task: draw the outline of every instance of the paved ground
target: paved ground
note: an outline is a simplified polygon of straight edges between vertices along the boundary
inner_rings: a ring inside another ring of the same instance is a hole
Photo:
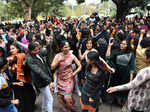
[[[99,112],[121,112],[120,108],[115,106],[105,105],[107,104],[102,104],[100,107],[100,108]],[[54,112],[60,112],[61,110],[61,108],[58,102],[56,95],[52,95],[54,96]],[[37,107],[36,105],[36,111],[34,112],[41,112],[41,107],[40,109],[41,101],[41,97],[40,95],[37,99],[36,103]],[[78,110],[82,110],[80,109],[79,96],[75,95],[74,96],[76,100],[76,105],[78,109]]]

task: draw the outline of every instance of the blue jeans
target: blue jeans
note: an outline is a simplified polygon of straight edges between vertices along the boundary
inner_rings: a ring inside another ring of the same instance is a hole
[[[18,112],[14,104],[11,104],[3,108],[0,107],[0,112]]]

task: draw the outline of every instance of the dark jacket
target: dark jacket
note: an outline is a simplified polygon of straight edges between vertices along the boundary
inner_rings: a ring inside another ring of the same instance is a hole
[[[52,75],[48,65],[46,63],[43,58],[40,59],[36,56],[29,53],[28,53],[25,61],[27,66],[28,66],[31,71],[32,79],[34,84],[39,88],[45,87],[46,86],[50,83],[52,79]]]
[[[82,89],[82,93],[89,97],[93,98],[94,99],[99,97],[103,87],[104,87],[105,79],[105,74],[100,70],[95,74],[90,73],[92,72],[87,71],[85,72],[86,76],[86,80],[84,84]]]

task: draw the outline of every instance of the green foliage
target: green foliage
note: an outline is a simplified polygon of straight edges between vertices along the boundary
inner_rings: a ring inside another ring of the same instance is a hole
[[[43,13],[44,16],[55,16],[53,15],[58,16],[62,16],[62,12],[61,11],[63,7],[63,1],[65,0],[38,0],[38,3],[37,1],[33,9],[33,13],[36,13],[33,15],[37,16],[39,14]]]
[[[116,9],[114,5],[109,5],[110,4],[109,0],[102,0],[100,1],[104,3],[101,5],[95,7],[97,7],[96,9],[92,7],[93,8],[86,6],[78,5],[73,7],[69,6],[64,6],[63,2],[66,0],[8,0],[9,1],[8,3],[4,3],[0,1],[0,16],[7,20],[9,19],[20,18],[24,18],[25,13],[26,13],[23,7],[23,1],[26,1],[29,5],[34,1],[35,1],[35,3],[32,7],[32,18],[34,18],[39,15],[46,16],[80,16],[89,14],[93,12],[93,10],[99,12],[103,14],[109,15],[111,16],[116,14]],[[128,13],[129,13],[131,9],[137,7],[142,7],[140,8],[144,9],[150,0],[112,0],[111,4],[112,4],[112,2],[116,4],[116,5],[119,10],[118,6],[119,6],[123,9],[128,10]],[[85,0],[76,0],[78,4],[85,2]],[[124,12],[123,13],[122,11],[123,16],[127,14],[123,14]],[[118,13],[117,14],[118,16]]]
[[[49,11],[49,15],[52,16],[63,16],[64,12],[63,11],[64,6],[63,1],[65,0],[52,0],[56,2],[52,2],[50,7],[51,7]]]
[[[40,15],[42,14],[44,16],[62,16],[63,14],[62,10],[63,6],[63,1],[65,0],[34,0],[35,2],[32,7],[32,15],[31,13],[32,18],[34,18],[38,16],[40,13]],[[4,10],[6,11],[4,11],[9,17],[13,18],[17,18],[19,17],[24,18],[25,13],[26,13],[24,9],[26,9],[22,6],[26,6],[25,5],[22,0],[13,0],[11,1],[10,1],[4,5]],[[32,4],[29,4],[33,2],[33,0],[23,0],[25,1],[30,5]],[[6,16],[5,14],[4,16]]]
[[[65,14],[64,16],[73,16],[82,17],[86,17],[86,15],[89,15],[94,12],[97,12],[102,15],[106,15],[113,16],[113,18],[116,14],[116,5],[112,2],[105,2],[107,1],[103,2],[102,4],[98,4],[93,6],[94,5],[77,5],[72,7],[67,5],[65,6],[64,10],[63,10]]]
[[[16,2],[15,1],[10,3],[11,2],[7,3],[7,4],[0,1],[0,5],[2,5],[0,7],[1,11],[0,9],[0,14],[2,18],[2,19],[7,20],[9,20],[14,19],[18,17],[22,17],[24,14],[23,15],[23,10],[24,9],[20,8],[20,4],[19,4]]]
[[[99,5],[96,9],[98,10],[96,11],[103,15],[110,16],[114,17],[116,14],[116,5],[111,1],[104,1],[103,3]]]

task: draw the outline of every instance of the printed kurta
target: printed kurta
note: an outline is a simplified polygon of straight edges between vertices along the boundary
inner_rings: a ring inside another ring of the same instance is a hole
[[[134,110],[132,109],[139,111],[145,111],[150,109],[150,67],[147,67],[139,71],[135,79],[129,83],[124,85],[115,87],[115,90],[118,91],[124,90],[131,89],[128,96],[128,106],[129,110]]]
[[[59,63],[59,67],[57,71],[57,77],[56,88],[56,92],[58,92],[58,94],[65,95],[72,95],[72,93],[74,86],[74,79],[72,73],[73,73],[72,66],[72,61],[74,60],[75,56],[71,53],[70,53],[66,55],[65,55],[62,53],[59,54],[60,57],[64,57],[64,60]]]

